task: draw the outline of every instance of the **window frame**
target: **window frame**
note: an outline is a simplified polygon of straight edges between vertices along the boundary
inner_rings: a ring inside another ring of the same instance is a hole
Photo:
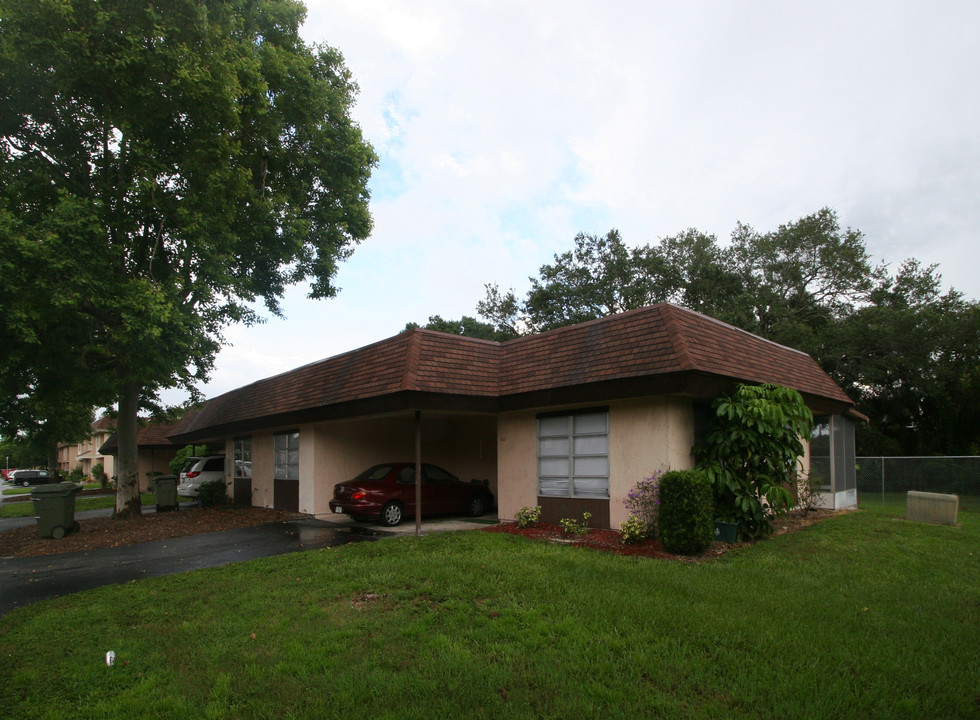
[[[251,479],[252,445],[252,436],[242,436],[233,439],[233,477],[237,479]],[[250,471],[246,474],[244,471],[246,462]]]
[[[275,480],[299,481],[300,434],[298,429],[274,433],[273,440],[273,462],[274,472],[273,476]],[[281,448],[281,442],[285,439],[285,446]],[[295,462],[289,462],[294,456]]]
[[[545,413],[537,415],[537,493],[539,497],[597,500],[608,500],[610,496],[609,439],[609,412],[607,407],[552,413]],[[588,418],[602,418],[602,428],[590,427]],[[586,483],[590,483],[591,487],[587,489]],[[559,471],[564,464],[564,472]]]

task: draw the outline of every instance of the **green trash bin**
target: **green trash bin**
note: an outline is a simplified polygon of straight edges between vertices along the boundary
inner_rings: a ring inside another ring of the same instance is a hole
[[[153,482],[156,504],[156,510],[159,512],[179,509],[177,490],[177,477],[173,475],[159,475],[154,478]]]
[[[35,515],[40,536],[44,538],[62,538],[69,532],[78,532],[79,524],[74,520],[75,504],[75,497],[83,486],[72,483],[58,483],[41,485],[33,487],[31,493],[31,499],[34,505]]]

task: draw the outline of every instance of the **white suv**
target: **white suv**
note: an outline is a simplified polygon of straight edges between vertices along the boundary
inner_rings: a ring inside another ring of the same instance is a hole
[[[197,497],[200,485],[211,480],[225,480],[225,456],[205,456],[188,458],[180,472],[177,492],[178,496]]]

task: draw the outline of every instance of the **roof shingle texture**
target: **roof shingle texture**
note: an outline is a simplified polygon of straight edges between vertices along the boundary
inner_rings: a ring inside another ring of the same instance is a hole
[[[502,343],[422,330],[415,330],[248,385],[217,397],[179,424],[176,434],[190,433],[232,422],[303,411],[409,391],[489,398],[609,381],[688,372],[703,373],[742,381],[778,383],[807,394],[853,405],[849,398],[809,355],[766,340],[693,311],[669,304],[660,304]]]

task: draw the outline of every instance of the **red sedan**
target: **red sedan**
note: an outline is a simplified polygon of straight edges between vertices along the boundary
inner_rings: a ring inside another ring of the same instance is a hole
[[[386,463],[374,466],[358,475],[355,479],[337,484],[334,489],[334,495],[329,505],[333,512],[346,514],[358,520],[377,519],[387,526],[397,526],[407,516],[415,516],[415,463]],[[422,464],[421,500],[422,511],[424,515],[465,514],[478,518],[493,507],[493,497],[486,485],[478,482],[463,482],[442,468],[429,464]]]

